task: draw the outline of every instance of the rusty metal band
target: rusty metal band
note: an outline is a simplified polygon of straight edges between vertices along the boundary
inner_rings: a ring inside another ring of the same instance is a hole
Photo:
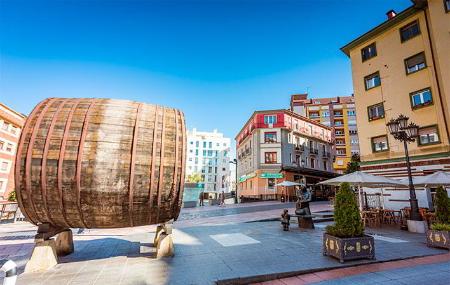
[[[58,99],[55,98],[51,98],[41,111],[36,120],[34,127],[32,131],[31,136],[27,150],[27,153],[25,165],[25,186],[27,194],[28,195],[32,210],[35,217],[38,218],[38,216],[34,202],[32,198],[31,179],[32,178],[31,171],[31,167],[33,151],[35,141],[39,127],[46,112],[51,105]]]
[[[163,109],[162,123],[161,138],[161,148],[159,172],[158,186],[157,207],[157,220],[159,223],[160,209],[161,197],[161,193],[163,189],[164,184],[163,180],[164,170],[164,161],[165,141],[165,126],[166,122],[165,121],[166,109],[164,106]]]
[[[181,189],[179,188],[180,186],[180,182],[178,179],[178,174],[179,146],[179,139],[180,141],[179,132],[179,117],[181,117],[179,112],[176,108],[175,110],[175,114],[176,140],[176,144],[175,148],[176,148],[174,169],[175,167],[174,176],[174,180],[172,186],[172,191],[174,191],[175,195],[171,196],[173,203],[172,207],[172,211],[175,215],[173,216],[177,217],[178,208],[177,208],[179,203],[178,200],[180,196]]]
[[[51,138],[58,116],[61,110],[65,104],[69,99],[64,99],[57,108],[53,116],[48,130],[43,153],[41,165],[41,190],[43,201],[44,207],[44,211],[47,218],[50,222],[54,224],[54,222],[48,210],[47,195],[47,179],[46,175],[47,159]]]
[[[175,157],[174,170],[174,174],[172,186],[171,191],[170,198],[173,199],[175,195],[174,194],[178,191],[175,191],[179,188],[177,186],[178,170],[179,148],[179,137],[178,126],[179,122],[178,120],[179,114],[178,110],[174,109],[175,119]],[[174,204],[178,204],[176,199]]]
[[[23,198],[21,194],[22,189],[21,180],[20,170],[22,166],[21,161],[22,157],[22,153],[26,137],[30,129],[32,120],[40,108],[51,99],[47,99],[42,101],[37,105],[35,107],[30,114],[24,125],[20,136],[18,145],[16,153],[15,170],[15,186],[18,204],[23,214],[26,218],[28,220],[37,225],[37,220],[32,219],[31,215],[29,215],[28,210],[24,207]],[[30,199],[30,197],[27,198]]]
[[[134,192],[134,186],[133,188],[135,171],[136,149],[138,137],[138,134],[140,118],[142,106],[144,104],[140,103],[138,106],[135,120],[135,124],[133,132],[133,138],[131,152],[130,170],[129,187],[129,212],[130,226],[133,226],[133,214]]]
[[[182,148],[182,157],[181,155],[182,161],[182,170],[180,180],[180,194],[182,190],[183,192],[184,190],[185,176],[186,162],[187,140],[186,133],[185,120],[184,113],[180,111],[181,119],[183,143]],[[182,202],[182,196],[181,193],[178,202],[178,214],[180,210]]]
[[[155,170],[156,156],[156,142],[157,134],[156,132],[158,124],[158,107],[156,104],[155,109],[155,116],[153,132],[152,153],[151,172],[150,176],[149,191],[149,209],[152,209],[153,205],[153,195],[152,191],[154,183]],[[149,220],[149,224],[152,224],[152,211],[150,211]]]
[[[86,112],[83,122],[82,130],[79,143],[78,150],[76,166],[76,188],[77,208],[81,222],[85,228],[88,228],[84,220],[83,214],[81,210],[81,175],[82,159],[85,141],[89,124],[89,115],[91,114],[93,107],[96,103],[96,99],[92,99]]]
[[[60,151],[58,160],[57,177],[57,183],[58,193],[60,201],[59,200],[59,205],[65,224],[69,227],[71,227],[67,219],[65,211],[64,204],[62,185],[62,177],[63,165],[66,147],[67,140],[69,135],[70,128],[73,115],[81,99],[75,99],[67,117],[65,126],[61,143],[60,147]]]

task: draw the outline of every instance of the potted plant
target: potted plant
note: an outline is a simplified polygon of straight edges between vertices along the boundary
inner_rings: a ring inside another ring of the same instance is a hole
[[[441,186],[437,188],[435,201],[436,205],[436,222],[431,225],[431,229],[427,231],[427,245],[431,247],[443,248],[450,249],[450,200],[448,196],[447,191]]]
[[[366,258],[373,259],[375,258],[374,238],[364,234],[364,227],[362,223],[360,213],[356,201],[348,183],[342,183],[339,190],[336,194],[334,208],[334,216],[335,224],[327,227],[323,237],[323,255],[330,256],[337,258],[342,263],[347,260],[362,259]]]

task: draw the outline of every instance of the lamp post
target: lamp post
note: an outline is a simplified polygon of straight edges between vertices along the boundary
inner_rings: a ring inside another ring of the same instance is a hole
[[[238,166],[237,159],[234,159],[228,162],[235,165],[235,197],[234,201],[235,199],[235,204],[239,203],[238,202],[238,181],[237,168]]]
[[[408,150],[408,143],[414,142],[418,135],[419,126],[413,123],[408,123],[409,118],[401,114],[397,119],[391,119],[387,124],[390,133],[395,139],[403,142],[405,154],[406,162],[409,184],[410,200],[410,204],[411,210],[410,219],[414,221],[421,221],[422,219],[420,214],[414,186],[412,177],[410,161]]]

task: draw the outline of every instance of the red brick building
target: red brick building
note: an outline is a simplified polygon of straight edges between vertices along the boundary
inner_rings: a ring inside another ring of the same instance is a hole
[[[22,129],[26,119],[26,116],[13,110],[0,102],[0,200],[6,200],[10,192],[14,190],[14,166],[16,150],[20,135]]]

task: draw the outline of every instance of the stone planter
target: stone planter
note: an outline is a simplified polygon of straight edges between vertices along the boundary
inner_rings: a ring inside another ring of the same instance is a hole
[[[430,247],[443,248],[450,249],[450,232],[448,231],[447,231],[428,230],[427,233],[427,245]]]
[[[374,238],[371,236],[365,235],[361,237],[343,238],[336,237],[328,234],[324,232],[323,241],[323,254],[326,256],[331,256],[337,258],[342,263],[347,260],[364,259],[375,259],[375,253]]]

